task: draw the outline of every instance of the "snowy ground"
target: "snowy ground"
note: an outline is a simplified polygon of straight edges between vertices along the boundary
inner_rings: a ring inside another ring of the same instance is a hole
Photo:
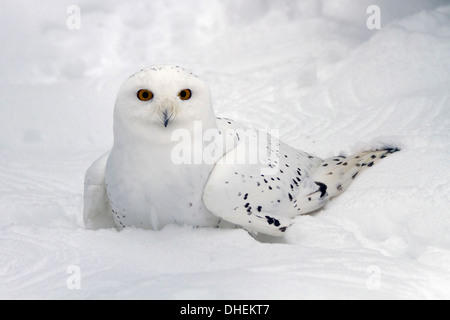
[[[177,0],[109,2],[80,0],[81,29],[69,30],[66,26],[70,1],[4,1],[0,11],[0,97],[0,298],[150,298],[154,299],[297,298],[450,298],[450,6],[447,1],[278,0],[181,1]],[[258,128],[280,128],[281,138],[291,145],[323,157],[352,152],[382,144],[396,144],[403,149],[360,175],[346,192],[314,215],[298,217],[284,239],[253,238],[242,230],[195,229],[174,225],[157,232],[140,230],[85,230],[82,220],[83,178],[88,165],[112,145],[112,113],[115,95],[121,82],[143,66],[164,63],[183,65],[199,74],[211,87],[216,112]],[[368,30],[366,8],[373,3],[381,7],[381,30]],[[81,290],[71,290],[70,282]]]

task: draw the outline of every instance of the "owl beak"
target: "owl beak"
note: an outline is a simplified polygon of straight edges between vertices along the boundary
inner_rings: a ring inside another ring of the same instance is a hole
[[[166,109],[163,113],[163,120],[162,118],[164,126],[167,127],[168,124],[170,120],[170,115],[169,117],[168,112]]]
[[[160,102],[159,109],[159,117],[164,127],[168,126],[170,121],[175,117],[176,111],[176,107],[173,100],[168,98],[162,98],[164,99]]]

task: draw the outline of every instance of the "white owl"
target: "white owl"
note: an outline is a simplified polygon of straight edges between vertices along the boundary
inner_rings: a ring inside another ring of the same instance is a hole
[[[116,226],[120,229],[132,226],[141,228],[157,230],[169,224],[178,224],[205,227],[216,227],[223,224],[240,226],[254,233],[261,233],[277,236],[283,235],[295,217],[318,209],[327,203],[329,199],[343,192],[360,171],[399,149],[393,148],[365,152],[349,157],[339,156],[323,160],[317,157],[295,149],[266,134],[250,131],[231,120],[218,118],[214,115],[208,87],[195,75],[177,66],[155,66],[146,68],[128,78],[119,90],[114,111],[114,143],[112,150],[93,163],[87,172],[85,182],[84,221],[89,228],[95,228]],[[261,149],[260,140],[243,136],[242,132],[250,132],[255,136],[267,137],[266,153],[259,152],[258,161],[252,162],[247,161],[250,152]]]

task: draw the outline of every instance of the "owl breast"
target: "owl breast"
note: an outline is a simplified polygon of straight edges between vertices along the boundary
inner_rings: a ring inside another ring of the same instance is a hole
[[[123,152],[114,152],[114,147],[106,165],[105,180],[107,194],[115,221],[119,228],[136,227],[147,229],[158,230],[169,224],[174,224],[211,227],[218,225],[220,219],[210,213],[203,204],[202,196],[205,185],[212,167],[206,164],[176,164],[164,153],[141,154],[135,150],[133,153]]]

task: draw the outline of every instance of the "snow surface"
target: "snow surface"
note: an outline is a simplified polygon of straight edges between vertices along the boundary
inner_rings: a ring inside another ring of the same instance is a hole
[[[0,95],[0,298],[74,298],[231,299],[394,298],[407,299],[450,298],[450,29],[450,6],[448,1],[428,0],[395,1],[325,0],[320,1],[216,0],[169,0],[112,2],[77,0],[81,13],[81,30],[67,29],[68,7],[73,1],[3,1],[0,12]],[[257,128],[279,128],[284,142],[322,157],[354,152],[384,144],[400,145],[402,151],[390,156],[357,178],[346,192],[315,214],[299,217],[284,239],[254,238],[242,230],[195,229],[185,226],[169,226],[160,231],[130,230],[85,230],[82,219],[84,173],[92,162],[112,146],[112,106],[119,86],[128,76],[146,65],[170,63],[184,66],[200,75],[211,87],[216,112]],[[381,6],[381,30],[368,30],[366,8],[373,3]],[[78,275],[71,266],[80,269],[80,290],[70,290],[66,283]]]

